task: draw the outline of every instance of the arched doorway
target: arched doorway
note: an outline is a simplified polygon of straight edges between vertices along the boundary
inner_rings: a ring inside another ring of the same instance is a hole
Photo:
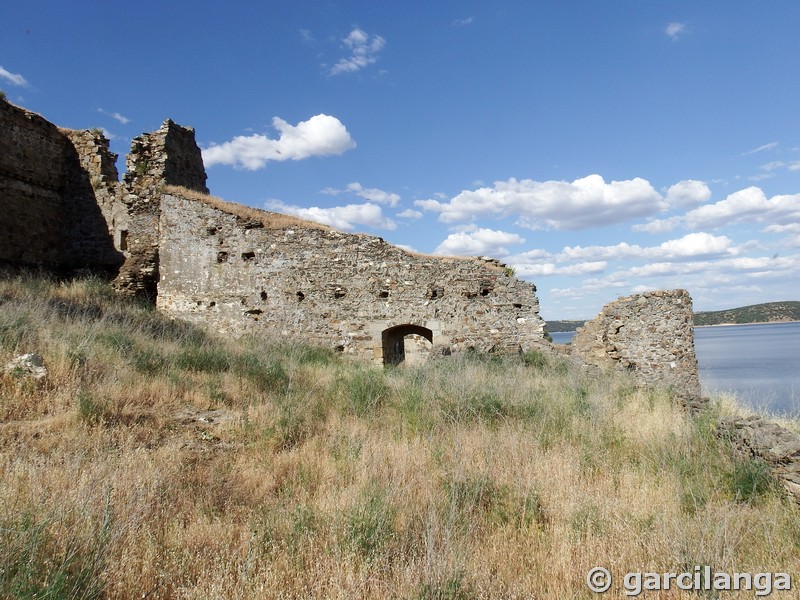
[[[382,337],[383,359],[384,365],[397,365],[401,363],[405,360],[405,343],[404,338],[409,335],[417,335],[422,337],[432,344],[433,342],[433,333],[430,329],[416,325],[405,324],[388,328],[382,332]]]

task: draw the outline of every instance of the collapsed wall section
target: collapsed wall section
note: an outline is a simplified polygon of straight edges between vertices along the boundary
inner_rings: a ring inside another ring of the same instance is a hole
[[[654,291],[622,298],[605,306],[599,315],[578,330],[571,343],[573,355],[592,365],[630,371],[645,385],[660,382],[673,385],[677,393],[688,406],[696,407],[700,397],[700,388],[694,342],[692,300],[687,291],[680,290]]]
[[[160,272],[157,307],[168,314],[234,335],[257,333],[307,341],[377,362],[391,362],[399,357],[390,355],[400,333],[431,339],[432,352],[445,353],[473,348],[482,352],[527,350],[544,344],[542,322],[534,285],[519,280],[493,261],[427,256],[409,253],[373,236],[346,234],[310,223],[285,222],[285,217],[262,211],[251,211],[262,218],[248,218],[173,193],[161,199]]]

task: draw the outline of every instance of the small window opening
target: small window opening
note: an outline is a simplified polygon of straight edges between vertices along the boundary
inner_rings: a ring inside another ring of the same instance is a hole
[[[344,346],[342,345],[337,345],[336,347],[335,345],[334,351],[339,353],[344,352]]]
[[[444,289],[441,287],[430,287],[428,290],[426,295],[428,299],[438,299],[444,296]]]
[[[388,298],[389,296],[389,291],[385,290],[381,290],[378,295],[379,298]]]
[[[345,297],[346,295],[346,291],[340,288],[338,288],[334,291],[334,295],[333,293],[335,299],[340,299]]]
[[[259,315],[263,313],[264,312],[260,309],[254,308],[256,309],[250,309],[245,311],[245,314],[252,315]]]
[[[214,307],[216,306],[216,302],[215,301],[211,301],[209,304],[210,307]]]
[[[266,291],[262,290],[260,293],[260,297],[262,301],[266,301],[268,297]]]
[[[120,251],[128,251],[128,230],[120,230],[119,245]]]
[[[245,252],[241,254],[241,258],[246,261],[254,260],[255,256],[255,252]]]
[[[222,263],[227,262],[229,256],[228,252],[221,251],[217,253],[217,263]]]
[[[212,236],[217,234],[217,228],[215,227],[208,227],[206,230],[208,235]]]
[[[303,292],[299,291],[297,293],[296,291],[296,295],[298,302],[302,301],[305,299],[305,295]]]
[[[523,305],[520,303],[513,303],[512,306],[517,309],[521,309]]]

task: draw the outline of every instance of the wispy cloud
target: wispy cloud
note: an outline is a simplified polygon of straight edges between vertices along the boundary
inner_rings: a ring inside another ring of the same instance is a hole
[[[0,79],[4,80],[12,85],[20,87],[29,87],[28,81],[20,74],[12,73],[1,66],[0,67]]]
[[[342,41],[344,46],[350,51],[350,55],[339,60],[330,70],[330,75],[336,75],[358,71],[378,61],[378,53],[385,47],[386,42],[383,37],[376,35],[371,36],[359,28],[354,28]]]
[[[273,125],[281,136],[276,140],[260,134],[246,136],[238,136],[227,142],[209,147],[202,151],[205,166],[209,167],[218,164],[225,164],[249,170],[257,170],[262,168],[270,161],[302,160],[314,156],[339,155],[355,147],[356,144],[344,125],[335,117],[323,114],[312,117],[293,126],[277,116],[273,118]]]
[[[760,146],[743,153],[741,156],[747,156],[762,152],[776,149],[779,145],[779,142],[771,142]]]
[[[364,188],[359,182],[353,182],[348,184],[344,190],[333,188],[325,188],[321,193],[335,196],[344,193],[351,193],[370,202],[374,202],[380,204],[386,204],[394,208],[400,202],[401,198],[398,194],[384,191],[377,188]]]
[[[686,31],[686,24],[679,22],[670,22],[666,27],[664,31],[667,36],[672,40],[676,40],[683,35]]]
[[[101,108],[97,108],[98,112],[112,118],[120,123],[124,125],[129,123],[131,120],[128,118],[117,112],[110,112],[105,110]]]
[[[454,27],[464,27],[469,25],[474,21],[474,17],[467,17],[469,18],[456,19],[450,24]]]

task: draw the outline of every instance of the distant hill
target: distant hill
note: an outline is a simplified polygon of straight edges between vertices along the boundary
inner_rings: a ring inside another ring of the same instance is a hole
[[[546,321],[546,331],[550,333],[559,332],[567,332],[576,331],[578,327],[582,327],[586,320],[556,320],[554,321]]]
[[[800,301],[785,301],[751,305],[739,308],[718,311],[698,312],[694,313],[694,324],[699,326],[706,325],[731,324],[740,324],[766,322],[800,321]]]
[[[770,322],[800,321],[800,301],[786,301],[759,304],[718,311],[703,311],[694,313],[694,324],[700,326],[726,324],[738,324]],[[574,331],[583,326],[586,320],[555,320],[546,322],[546,331],[550,333],[559,332],[569,332]]]

